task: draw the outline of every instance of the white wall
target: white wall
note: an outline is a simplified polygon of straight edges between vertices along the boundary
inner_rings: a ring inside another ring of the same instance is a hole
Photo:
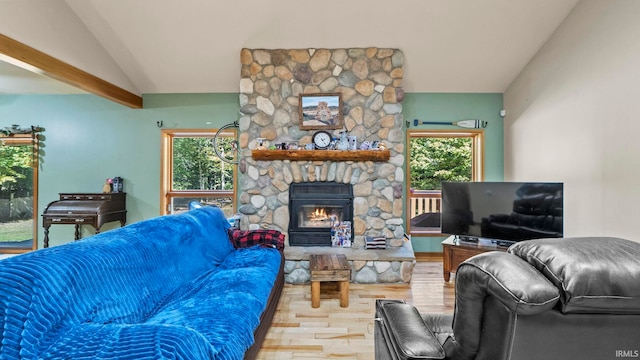
[[[69,7],[65,1],[39,0],[2,0],[0,15],[0,33],[87,72],[124,89],[136,94],[140,93],[114,60],[90,32],[73,10]]]
[[[640,0],[581,0],[549,40],[508,88],[504,95],[504,103],[507,114],[504,125],[505,146],[505,179],[517,181],[560,181],[565,183],[565,236],[620,236],[640,242]]]

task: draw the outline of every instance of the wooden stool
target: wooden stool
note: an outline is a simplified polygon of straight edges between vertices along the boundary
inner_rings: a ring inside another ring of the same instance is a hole
[[[340,306],[344,308],[348,307],[349,302],[348,293],[351,274],[351,269],[344,254],[335,254],[333,255],[310,255],[311,296],[312,308],[318,308],[320,305],[320,282],[339,282],[340,294]]]

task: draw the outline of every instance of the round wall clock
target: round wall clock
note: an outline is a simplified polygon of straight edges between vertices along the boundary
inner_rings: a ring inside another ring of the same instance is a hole
[[[316,149],[326,149],[329,147],[332,138],[330,133],[326,131],[322,130],[315,132],[312,137],[312,142],[314,145]]]

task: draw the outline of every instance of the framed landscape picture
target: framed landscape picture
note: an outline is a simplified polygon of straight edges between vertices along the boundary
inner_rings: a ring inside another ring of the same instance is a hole
[[[315,94],[299,94],[299,108],[301,123],[299,128],[303,130],[326,129],[339,129],[343,127],[343,120],[342,113],[343,105],[340,93],[319,93]]]

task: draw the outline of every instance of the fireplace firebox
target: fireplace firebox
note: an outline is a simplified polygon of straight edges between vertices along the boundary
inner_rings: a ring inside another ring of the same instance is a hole
[[[331,228],[333,223],[346,221],[353,222],[353,192],[352,185],[333,182],[309,182],[305,183],[292,183],[289,190],[289,211],[290,217],[288,233],[290,246],[331,246]]]

